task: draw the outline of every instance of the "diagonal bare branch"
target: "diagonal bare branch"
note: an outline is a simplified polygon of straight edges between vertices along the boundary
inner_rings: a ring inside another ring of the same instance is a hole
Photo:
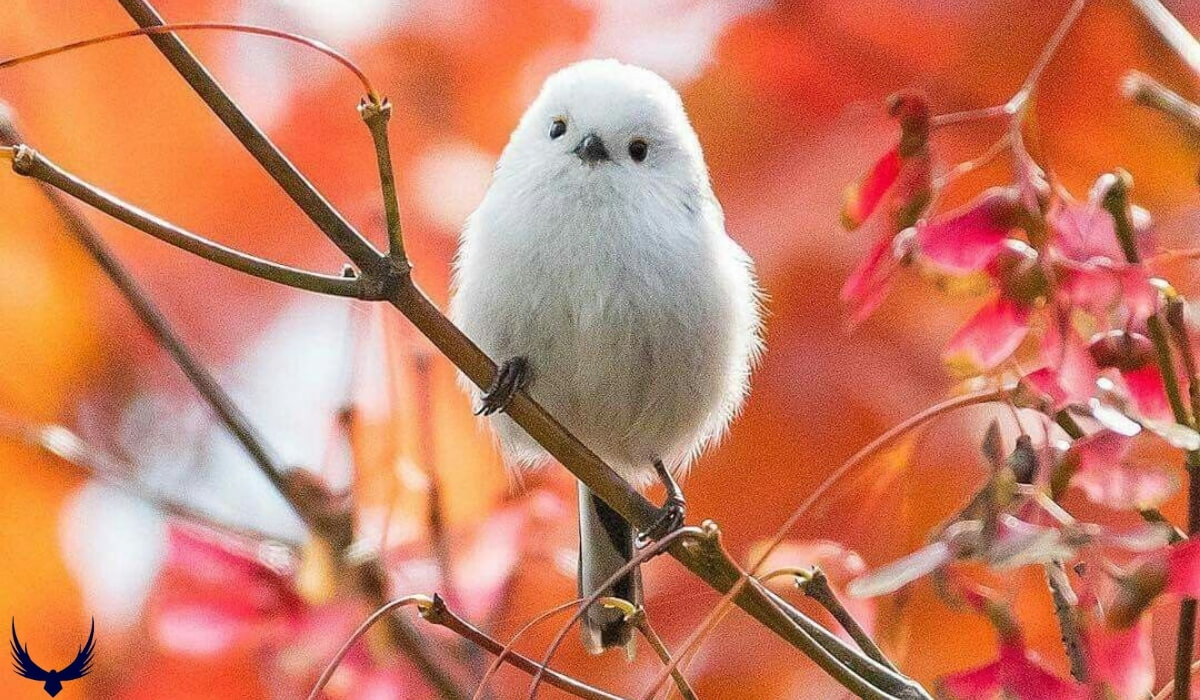
[[[247,150],[327,237],[365,272],[374,270],[381,264],[381,256],[369,242],[345,220],[237,105],[178,37],[174,34],[157,34],[149,36],[152,42]],[[143,0],[119,0],[120,4],[140,27],[150,27],[164,24],[162,18],[151,5]]]

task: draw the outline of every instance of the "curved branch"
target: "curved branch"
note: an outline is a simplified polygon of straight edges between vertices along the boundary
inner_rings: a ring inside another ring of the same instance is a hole
[[[156,34],[149,37],[162,54],[256,160],[329,239],[336,245],[364,272],[375,271],[381,267],[383,259],[370,242],[349,224],[235,103],[179,38],[173,34]],[[146,0],[119,0],[120,4],[136,23],[143,28],[164,25],[162,18]]]
[[[26,145],[16,145],[11,165],[16,173],[33,178],[70,195],[112,217],[153,236],[158,239],[220,265],[261,278],[306,291],[353,298],[364,298],[362,283],[358,279],[314,273],[286,266],[244,253],[196,235],[135,207],[83,181],[62,169]]]

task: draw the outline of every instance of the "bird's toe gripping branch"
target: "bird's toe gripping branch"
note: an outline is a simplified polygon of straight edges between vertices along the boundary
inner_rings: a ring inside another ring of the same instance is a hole
[[[499,367],[492,383],[482,397],[481,407],[476,411],[476,415],[488,416],[505,410],[517,392],[525,388],[529,382],[531,374],[528,362],[525,357],[517,356],[504,361]]]
[[[660,539],[683,526],[686,513],[686,505],[682,489],[661,460],[656,460],[654,464],[655,470],[666,489],[667,495],[665,502],[659,510],[660,515],[648,529],[638,535],[637,542],[639,547]]]

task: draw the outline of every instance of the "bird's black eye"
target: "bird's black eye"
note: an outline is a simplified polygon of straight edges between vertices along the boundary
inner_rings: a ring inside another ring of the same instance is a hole
[[[565,134],[567,127],[565,120],[558,118],[553,121],[549,133],[550,139],[556,139]]]
[[[630,142],[628,150],[631,157],[635,162],[643,162],[647,156],[648,150],[648,145],[644,140],[636,139]]]

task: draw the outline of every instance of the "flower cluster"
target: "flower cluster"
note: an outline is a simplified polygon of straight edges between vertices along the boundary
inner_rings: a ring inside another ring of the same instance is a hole
[[[866,597],[889,593],[929,575],[948,602],[984,614],[998,630],[999,656],[993,663],[945,677],[938,688],[944,697],[972,700],[999,698],[1147,698],[1154,682],[1148,612],[1159,599],[1200,595],[1200,548],[1165,523],[1156,509],[1179,488],[1174,474],[1163,465],[1134,457],[1139,441],[1158,441],[1160,449],[1197,451],[1200,441],[1185,403],[1195,365],[1183,298],[1153,273],[1157,257],[1154,226],[1148,212],[1130,202],[1131,177],[1121,171],[1100,176],[1084,199],[1077,199],[1039,167],[1020,143],[1020,115],[1015,116],[1005,142],[1013,156],[1012,182],[988,189],[958,209],[938,211],[939,189],[954,178],[938,177],[930,138],[937,120],[922,97],[908,92],[891,100],[890,113],[899,121],[900,139],[847,192],[842,220],[848,229],[870,228],[875,243],[841,290],[852,323],[860,323],[880,307],[896,274],[911,268],[938,281],[941,289],[981,294],[984,302],[946,342],[943,358],[952,375],[1007,386],[1012,405],[1036,412],[1044,428],[1040,442],[1022,430],[1007,453],[997,424],[988,431],[982,452],[991,474],[969,503],[919,550],[857,578],[848,590]],[[1046,568],[1074,678],[1056,676],[1026,646],[1020,625],[1000,596],[976,579],[1030,564]],[[1130,529],[1077,521],[1062,504],[1075,494],[1104,510],[1140,512],[1150,523]]]

